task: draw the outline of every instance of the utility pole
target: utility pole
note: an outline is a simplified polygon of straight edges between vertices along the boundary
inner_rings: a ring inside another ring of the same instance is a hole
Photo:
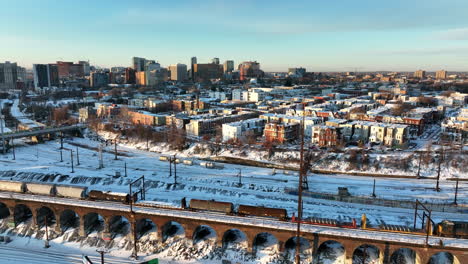
[[[104,254],[108,252],[105,248],[100,249],[96,250],[96,252],[100,253],[101,259],[101,264],[104,264]]]
[[[63,156],[62,149],[60,149],[60,162],[63,162]]]
[[[4,127],[4,117],[2,113],[3,110],[3,103],[1,103],[2,105],[0,105],[0,129],[2,144],[2,154],[5,154],[6,148],[5,144]]]
[[[168,158],[169,164],[169,177],[172,177],[172,157],[169,156]]]
[[[238,187],[241,187],[242,185],[242,174],[241,169],[239,169],[238,178],[239,179],[238,183]]]
[[[73,154],[73,150],[70,150],[71,160],[71,173],[74,173],[74,169]]]
[[[79,152],[78,147],[76,147],[77,157],[77,166],[81,165],[80,164],[79,156]]]
[[[376,181],[374,178],[373,185],[373,190],[372,197],[376,197],[375,191]]]
[[[418,168],[417,177],[419,180],[420,176],[420,172],[422,159],[422,153],[420,150],[419,155],[419,161]]]
[[[127,177],[127,166],[125,161],[124,166],[125,177]]]
[[[63,132],[60,132],[60,143],[61,145],[60,149],[63,149]]]
[[[439,182],[440,180],[440,176],[441,166],[443,158],[443,145],[442,147],[441,153],[440,155],[438,164],[438,168],[437,179],[436,186],[435,190],[438,192],[440,192]]]
[[[114,152],[115,156],[114,160],[118,160],[117,153],[117,139],[115,139],[114,142]]]
[[[178,185],[177,184],[177,178],[176,163],[177,165],[176,159],[176,155],[174,154],[173,162],[174,164],[174,186]]]
[[[103,149],[102,142],[99,146],[99,169],[100,169],[104,168],[103,160],[102,147]]]
[[[12,148],[13,160],[17,159],[16,158],[15,153],[15,149],[14,140],[15,139],[11,138],[12,146]]]
[[[302,199],[303,183],[304,175],[306,172],[304,169],[305,166],[304,161],[304,137],[305,131],[304,133],[305,123],[305,105],[303,111],[303,112],[301,135],[301,139],[300,162],[299,180],[298,187],[298,205],[297,222],[296,239],[295,262],[296,264],[300,264],[300,233],[301,235],[300,227],[302,219],[303,208]]]
[[[454,201],[454,205],[457,205],[457,201],[458,189],[459,185],[459,181],[457,178],[456,182],[455,195]]]
[[[43,247],[48,248],[50,247],[49,241],[48,230],[47,214],[45,214],[45,218],[44,219],[45,223],[46,235],[45,246]]]

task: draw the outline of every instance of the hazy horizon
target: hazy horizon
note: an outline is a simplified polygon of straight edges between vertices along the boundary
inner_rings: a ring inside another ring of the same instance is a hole
[[[273,72],[285,71],[290,67],[303,67],[312,72],[377,71],[414,71],[420,69],[431,71],[442,70],[468,72],[468,1],[456,0],[441,1],[437,0],[395,1],[377,4],[369,0],[321,2],[315,3],[304,0],[287,3],[283,1],[219,1],[209,0],[202,3],[183,0],[175,2],[151,1],[84,1],[76,2],[19,0],[2,5],[0,14],[8,23],[0,25],[0,49],[4,51],[0,57],[0,61],[11,61],[29,69],[35,63],[52,63],[58,60],[69,61],[90,60],[91,64],[103,67],[121,66],[129,67],[133,56],[157,60],[164,66],[177,63],[189,64],[190,58],[195,55],[200,63],[209,63],[213,57],[219,57],[221,62],[234,59],[236,65],[243,61],[254,60],[260,62],[263,70]]]

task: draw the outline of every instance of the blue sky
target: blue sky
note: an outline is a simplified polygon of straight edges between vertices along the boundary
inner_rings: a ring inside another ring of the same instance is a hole
[[[462,0],[327,0],[292,0],[288,1],[240,0],[223,1],[217,0],[147,0],[112,0],[0,0],[2,23],[0,23],[0,60],[16,61],[23,66],[30,67],[34,63],[47,63],[59,60],[75,61],[89,59],[92,64],[103,66],[130,66],[131,57],[138,56],[154,59],[165,65],[176,63],[189,63],[190,57],[197,56],[199,62],[207,62],[214,57],[219,57],[221,61],[232,59],[237,63],[247,60],[258,60],[267,71],[285,71],[288,67],[303,66],[309,71],[320,71],[415,70],[420,68],[428,70],[444,69],[458,71],[468,71],[468,0]]]

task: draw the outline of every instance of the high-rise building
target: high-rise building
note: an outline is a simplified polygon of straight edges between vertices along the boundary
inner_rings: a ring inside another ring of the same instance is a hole
[[[128,84],[135,84],[136,82],[135,70],[132,68],[129,67],[125,69],[125,83]]]
[[[160,64],[156,62],[153,60],[146,60],[144,68],[144,70],[148,72],[148,71],[157,70],[161,68]]]
[[[146,86],[146,72],[144,71],[136,71],[135,74],[136,83],[137,85]]]
[[[15,89],[16,87],[16,83],[18,78],[17,73],[17,67],[18,69],[17,63],[12,63],[8,61],[4,62],[6,63],[0,63],[0,90],[6,90]]]
[[[197,64],[197,59],[196,57],[192,57],[191,60],[191,76],[190,76],[192,80],[196,79],[193,77],[195,77],[194,72],[194,65]]]
[[[213,58],[212,61],[213,64],[220,64],[220,59],[218,58]]]
[[[183,81],[187,80],[187,65],[177,63],[179,64],[171,65],[169,67],[170,75],[170,79],[176,81]]]
[[[145,58],[135,57],[133,57],[132,60],[133,68],[136,72],[140,71],[144,71],[145,70],[146,60]]]
[[[419,71],[414,72],[413,77],[416,78],[424,79],[426,76],[426,71],[422,70],[417,70]]]
[[[148,86],[154,86],[163,82],[165,82],[169,80],[169,71],[165,68],[159,67],[161,68],[149,71],[146,71],[145,73],[146,81],[145,85]]]
[[[223,67],[224,71],[224,73],[232,73],[230,72],[234,71],[234,61],[232,60],[226,60],[224,63]]]
[[[91,75],[90,74],[91,70],[90,69],[90,65],[89,61],[78,61],[78,64],[82,65],[83,68],[83,72],[85,76]]]
[[[75,64],[72,62],[57,61],[56,64],[58,68],[58,70],[59,78],[76,77],[84,77],[84,68],[82,64]]]
[[[211,79],[219,79],[223,77],[223,65],[210,63],[208,64],[195,64],[193,65],[194,73],[193,71],[194,77],[194,81],[207,81]]]
[[[239,66],[240,80],[245,80],[249,78],[259,78],[263,77],[264,73],[260,68],[260,63],[259,63],[255,61],[248,61],[240,64]]]
[[[58,87],[59,85],[59,79],[58,66],[55,64],[34,64],[33,67],[34,86],[36,90],[38,90],[46,88]]]
[[[98,88],[100,87],[107,86],[110,82],[109,77],[109,73],[107,72],[91,72],[90,77],[90,86],[94,88]]]
[[[447,71],[443,70],[439,70],[441,71],[437,71],[436,74],[436,79],[447,79]]]
[[[306,71],[306,69],[301,67],[299,68],[289,68],[288,71],[288,75],[296,77],[301,77],[305,75]]]

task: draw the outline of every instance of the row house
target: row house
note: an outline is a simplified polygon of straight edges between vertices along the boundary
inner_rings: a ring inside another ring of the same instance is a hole
[[[117,105],[108,103],[97,103],[97,117],[102,118],[106,118],[113,119],[117,117],[120,113],[121,111],[121,107]]]
[[[336,146],[339,144],[340,138],[339,133],[340,135],[339,130],[337,127],[331,126],[314,126],[312,130],[312,135],[311,140],[313,144],[316,144],[321,147],[331,147]]]
[[[247,136],[251,135],[256,137],[262,135],[266,123],[265,119],[259,118],[255,118],[224,124],[222,126],[222,131],[223,141],[227,141],[233,139],[240,139]]]
[[[261,118],[265,119],[267,123],[273,122],[278,123],[294,123],[301,124],[304,119],[304,132],[306,137],[311,137],[312,135],[312,127],[315,125],[321,124],[323,123],[325,119],[324,118],[314,117],[309,117],[311,116],[304,117],[287,115],[279,114],[268,113],[260,115],[260,119]]]
[[[154,126],[163,125],[165,124],[166,116],[162,115],[155,114],[145,111],[128,111],[129,118],[132,123],[132,124],[136,124],[148,126]]]
[[[404,147],[408,143],[409,135],[409,130],[407,125],[391,124],[385,124],[379,123],[371,126],[369,141],[373,143],[382,144],[391,147]]]
[[[268,123],[265,125],[264,134],[265,140],[268,142],[275,142],[283,144],[289,142],[296,140],[299,136],[300,124],[296,123]]]
[[[79,109],[79,122],[82,123],[87,122],[89,119],[97,116],[97,112],[95,108],[90,106],[88,106]]]
[[[174,111],[190,111],[198,109],[206,109],[210,108],[210,104],[207,102],[202,101],[204,100],[173,100],[172,102],[172,106]]]
[[[218,127],[221,127],[222,124],[258,117],[258,113],[252,112],[239,112],[238,114],[219,116],[207,118],[193,119],[187,124],[185,126],[187,134],[198,137],[209,134],[215,134]]]

